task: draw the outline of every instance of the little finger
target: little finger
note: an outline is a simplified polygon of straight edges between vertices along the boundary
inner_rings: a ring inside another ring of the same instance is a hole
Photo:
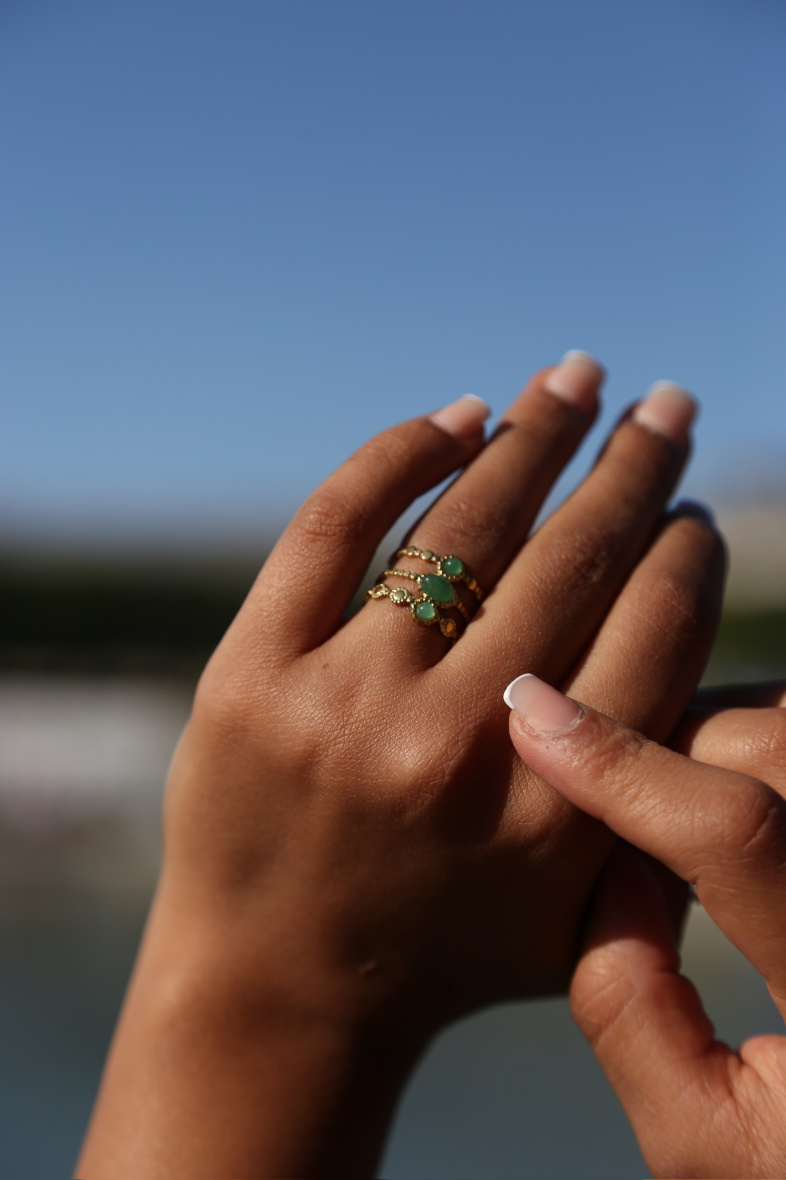
[[[759,778],[786,797],[786,709],[777,707],[729,708],[712,711],[691,709],[685,714],[673,734],[669,743],[673,749],[698,761],[733,770]]]

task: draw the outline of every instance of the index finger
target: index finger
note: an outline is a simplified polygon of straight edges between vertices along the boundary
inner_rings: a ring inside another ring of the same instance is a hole
[[[527,764],[551,786],[585,812],[603,821],[617,834],[659,860],[692,885],[709,914],[768,981],[777,996],[786,997],[786,801],[766,784],[744,775],[694,761],[658,745],[600,713],[576,703],[532,675],[514,680],[504,696],[512,710],[510,730],[514,745]]]

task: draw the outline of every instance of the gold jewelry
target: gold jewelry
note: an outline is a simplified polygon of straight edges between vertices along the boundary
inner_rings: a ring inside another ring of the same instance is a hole
[[[393,556],[393,562],[401,557],[417,557],[424,561],[436,564],[438,576],[450,582],[463,581],[479,602],[483,599],[484,593],[473,576],[469,574],[462,560],[453,555],[438,556],[431,550],[410,546],[398,550]]]
[[[455,620],[442,616],[436,606],[430,599],[413,595],[405,589],[400,587],[392,588],[383,583],[378,583],[367,592],[367,596],[371,598],[378,598],[387,597],[396,605],[408,605],[415,621],[422,625],[429,626],[437,624],[443,636],[454,642],[458,636],[458,628]]]
[[[384,570],[381,577],[395,577],[406,578],[416,582],[424,598],[436,605],[456,608],[467,623],[471,620],[467,609],[458,597],[453,587],[448,579],[438,574],[418,574],[412,571],[394,568]]]

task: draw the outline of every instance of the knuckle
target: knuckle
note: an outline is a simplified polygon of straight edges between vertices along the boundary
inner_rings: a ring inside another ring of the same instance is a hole
[[[703,603],[700,588],[692,579],[682,578],[673,572],[661,570],[643,578],[638,590],[636,611],[642,623],[671,634],[675,631],[694,633],[702,628],[706,613],[702,608]]]
[[[700,820],[704,836],[711,848],[727,861],[742,862],[753,861],[758,864],[772,860],[782,861],[786,855],[786,802],[767,785],[754,779],[741,778],[733,787],[713,796],[710,806],[700,814]]]
[[[192,715],[201,729],[224,745],[239,746],[253,730],[253,721],[257,692],[252,676],[236,666],[230,670],[215,655],[208,663],[199,679],[195,693]]]
[[[312,493],[302,506],[295,520],[294,538],[313,547],[314,543],[354,545],[365,536],[373,515],[376,501],[375,490],[399,482],[406,474],[413,461],[412,423],[402,423],[373,437],[343,465],[341,469]]]
[[[627,1008],[625,978],[616,971],[608,960],[608,954],[596,948],[581,964],[574,976],[570,989],[569,997],[572,1014],[578,1026],[593,1048],[597,1048],[600,1042],[613,1028]]]
[[[786,777],[786,710],[782,709],[760,710],[756,720],[756,729],[746,742],[747,748],[745,755],[750,764],[758,768],[765,779],[774,774],[780,780]]]
[[[341,474],[355,494],[371,482],[388,485],[405,477],[419,465],[425,445],[433,441],[433,435],[422,420],[416,419],[395,425],[371,437],[345,464]],[[445,434],[433,427],[439,436]]]
[[[342,489],[325,486],[312,493],[299,512],[297,519],[297,533],[304,541],[330,543],[357,543],[363,534],[367,518],[367,510],[361,499],[352,494],[352,488]]]
[[[553,539],[551,562],[552,573],[558,577],[562,586],[574,593],[581,593],[588,588],[593,588],[605,582],[616,564],[617,556],[610,537],[603,532],[574,525],[566,529]]]
[[[438,508],[438,521],[440,533],[446,537],[460,537],[462,546],[470,551],[475,550],[482,552],[488,544],[489,538],[503,535],[509,525],[508,515],[500,508],[492,508],[468,497],[463,497],[457,493],[448,495]]]
[[[398,424],[372,436],[356,454],[355,460],[376,470],[380,467],[397,469],[410,459],[413,441],[412,434],[413,423],[407,422]]]
[[[637,731],[614,727],[607,729],[599,718],[590,714],[583,724],[589,723],[588,728],[593,730],[591,738],[593,776],[598,781],[611,781],[616,780],[622,784],[636,779],[638,773],[637,762],[648,743],[646,737]]]

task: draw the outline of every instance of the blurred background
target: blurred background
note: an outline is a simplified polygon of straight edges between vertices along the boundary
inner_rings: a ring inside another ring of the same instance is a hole
[[[786,151],[786,7],[777,0],[399,0],[395,3],[341,0],[5,0],[0,4],[3,180],[0,649],[0,887],[3,1078],[0,1091],[0,1174],[22,1180],[63,1177],[73,1165],[153,884],[159,853],[158,815],[164,777],[198,674],[291,511],[311,488],[374,430],[474,391],[500,412],[532,371],[576,347],[595,353],[610,368],[602,422],[555,492],[554,503],[582,476],[610,423],[657,378],[673,378],[697,393],[704,408],[683,493],[714,504],[732,554],[727,611],[707,682],[786,676]],[[403,1104],[381,1173],[388,1177],[640,1177],[646,1172],[627,1124],[560,1000],[484,1012],[442,1036],[415,1077]],[[731,1040],[781,1027],[761,982],[698,909],[690,919],[685,958],[721,1034]]]

